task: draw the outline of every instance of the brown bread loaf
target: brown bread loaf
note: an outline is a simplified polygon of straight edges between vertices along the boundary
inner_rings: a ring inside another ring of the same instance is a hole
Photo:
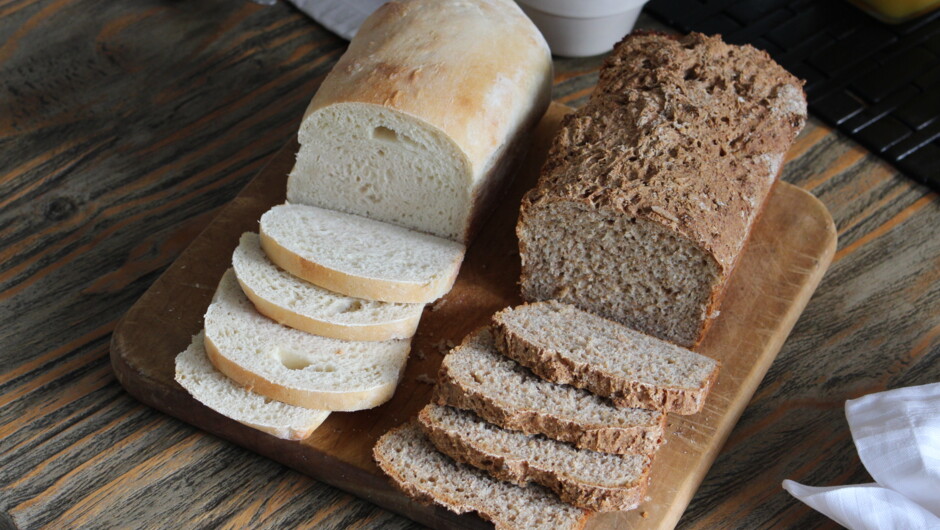
[[[527,301],[558,299],[689,348],[699,341],[710,320],[717,316],[722,291],[781,167],[783,157],[807,117],[801,82],[771,60],[767,54],[748,46],[731,46],[717,38],[694,34],[682,37],[641,34],[625,37],[603,65],[598,86],[587,105],[566,118],[555,139],[537,186],[525,196],[517,229],[522,261],[522,294]]]

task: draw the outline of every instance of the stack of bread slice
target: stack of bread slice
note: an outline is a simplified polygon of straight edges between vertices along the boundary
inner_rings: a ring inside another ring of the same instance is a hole
[[[176,358],[176,380],[196,399],[225,416],[283,439],[303,439],[321,424],[331,411],[354,411],[378,406],[391,398],[403,372],[413,337],[425,305],[446,293],[455,281],[465,250],[462,244],[378,221],[307,205],[277,205],[261,217],[260,234],[244,233],[232,257],[232,268],[224,274],[205,316],[204,330],[194,337],[191,346]]]
[[[460,489],[476,487],[468,482],[462,486],[419,479],[431,461],[438,465],[443,456],[451,457],[453,467],[469,477],[489,476],[491,489],[508,482],[528,496],[549,489],[562,501],[545,513],[560,517],[569,505],[585,511],[623,511],[636,508],[644,498],[655,453],[663,441],[667,413],[694,414],[700,411],[720,369],[717,361],[557,301],[545,301],[505,309],[493,316],[492,326],[475,331],[446,356],[442,364],[432,403],[425,407],[414,422],[384,435],[373,452],[378,463],[400,488],[418,499],[431,500],[457,511],[474,510],[501,526],[514,527],[493,512],[511,512],[511,506],[493,507],[497,500],[488,496],[475,500],[459,496]],[[409,455],[390,450],[423,435],[422,443],[411,442]]]
[[[310,102],[298,131],[299,150],[285,190],[288,203],[273,208],[261,217],[259,234],[244,234],[205,318],[205,330],[177,360],[177,379],[193,396],[225,415],[280,437],[301,438],[317,426],[329,411],[352,411],[377,406],[390,398],[400,378],[424,304],[443,296],[453,285],[468,244],[500,198],[527,146],[526,140],[551,101],[552,65],[550,50],[538,30],[513,0],[409,0],[384,4],[368,18]]]

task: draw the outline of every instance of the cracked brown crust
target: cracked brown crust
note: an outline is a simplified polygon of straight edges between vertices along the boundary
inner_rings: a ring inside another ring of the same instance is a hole
[[[801,83],[762,52],[748,46],[730,46],[715,37],[692,34],[678,39],[646,34],[626,38],[606,61],[598,85],[588,105],[567,117],[553,144],[537,188],[525,200],[532,207],[554,198],[577,200],[596,207],[652,219],[703,245],[723,268],[729,267],[746,234],[746,229],[773,181],[762,154],[784,154],[807,118]]]
[[[494,317],[492,329],[498,348],[503,354],[525,366],[544,379],[585,389],[597,395],[606,397],[618,407],[643,408],[684,415],[695,414],[702,409],[711,388],[717,379],[720,363],[716,361],[713,371],[698,389],[665,387],[624,379],[594,367],[577,364],[554,351],[541,348],[513,332],[499,318],[498,312]]]
[[[457,461],[485,471],[495,478],[521,485],[532,482],[545,486],[556,493],[562,501],[583,509],[602,512],[613,511],[626,511],[634,509],[640,504],[646,491],[652,459],[647,460],[647,465],[636,482],[627,487],[614,488],[593,484],[582,483],[549,470],[543,469],[524,460],[513,459],[487,452],[466,441],[458,434],[440,426],[431,419],[425,407],[418,415],[418,422],[430,441],[443,453]]]
[[[565,118],[556,136],[537,184],[523,199],[517,231],[523,264],[521,282],[525,298],[530,275],[526,267],[526,219],[535,211],[560,201],[577,203],[608,216],[622,216],[658,223],[703,250],[721,272],[712,288],[698,338],[703,334],[710,316],[718,307],[725,284],[777,175],[784,155],[807,119],[802,82],[774,62],[766,53],[749,46],[731,46],[716,38],[695,33],[680,37],[638,32],[623,39],[604,63],[598,84],[588,104]]]
[[[472,388],[450,373],[446,360],[441,366],[432,401],[437,404],[471,411],[485,420],[506,429],[532,434],[542,434],[550,438],[571,444],[578,448],[617,454],[642,454],[655,452],[662,443],[665,431],[666,415],[661,415],[658,423],[649,426],[624,427],[602,424],[586,424],[573,421],[548,413],[516,407],[513,403],[504,402]],[[477,335],[480,329],[469,336]]]

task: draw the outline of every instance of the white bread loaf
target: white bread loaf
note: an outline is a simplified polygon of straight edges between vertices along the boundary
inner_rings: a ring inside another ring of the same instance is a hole
[[[534,25],[511,0],[415,0],[387,3],[367,19],[309,105],[298,133],[301,148],[288,182],[288,202],[315,205],[368,217],[467,243],[504,182],[510,162],[521,151],[526,133],[535,125],[550,101],[552,66],[549,48]]]
[[[325,338],[282,326],[258,313],[241,290],[231,268],[223,277],[205,317],[205,347],[208,358],[216,368],[231,379],[257,393],[282,402],[313,409],[351,411],[376,407],[392,397],[405,366],[410,346],[410,340],[394,340],[382,342],[356,342]]]
[[[258,235],[253,233],[244,233],[232,257],[233,268],[241,288],[260,313],[284,325],[321,336],[349,340],[383,341],[395,338],[409,338],[414,335],[423,310],[423,304],[387,303],[350,297],[324,289],[301,279],[278,267],[268,259],[261,248]]]
[[[310,409],[290,405],[264,397],[240,386],[217,370],[207,358],[204,346],[204,331],[193,337],[191,345],[177,356],[175,362],[175,379],[190,395],[203,404],[221,414],[243,424],[282,439],[301,440],[309,436],[329,415],[329,411]]]
[[[424,303],[432,301],[447,293],[456,279],[465,251],[461,244],[387,223],[307,205],[285,204],[272,208],[262,216],[260,223],[260,242],[265,253],[272,262],[296,276],[326,289],[349,296],[389,302]]]

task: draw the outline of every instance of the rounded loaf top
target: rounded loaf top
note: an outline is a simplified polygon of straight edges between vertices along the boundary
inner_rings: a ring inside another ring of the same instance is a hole
[[[309,105],[307,115],[323,107],[342,102],[355,102],[381,105],[416,117],[442,130],[460,147],[475,168],[485,169],[493,155],[535,107],[547,105],[550,98],[552,67],[550,51],[542,35],[512,0],[406,0],[387,2],[367,19]]]
[[[716,138],[719,142],[737,140],[735,146],[741,155],[761,154],[787,148],[807,118],[806,102],[801,81],[778,64],[765,52],[748,45],[728,45],[718,36],[708,36],[698,33],[675,37],[646,32],[637,32],[625,37],[606,60],[601,72],[595,96],[622,94],[631,90],[639,90],[710,112],[704,123],[716,134],[737,134],[731,138]],[[742,129],[746,129],[747,135],[741,136]]]
[[[725,271],[731,268],[753,222],[780,169],[784,154],[806,121],[806,104],[801,82],[764,53],[752,47],[728,45],[719,38],[696,34],[679,37],[639,32],[625,38],[606,61],[596,89],[587,105],[566,118],[543,168],[538,187],[525,197],[524,210],[559,200],[574,200],[597,208],[652,219],[702,245]]]

